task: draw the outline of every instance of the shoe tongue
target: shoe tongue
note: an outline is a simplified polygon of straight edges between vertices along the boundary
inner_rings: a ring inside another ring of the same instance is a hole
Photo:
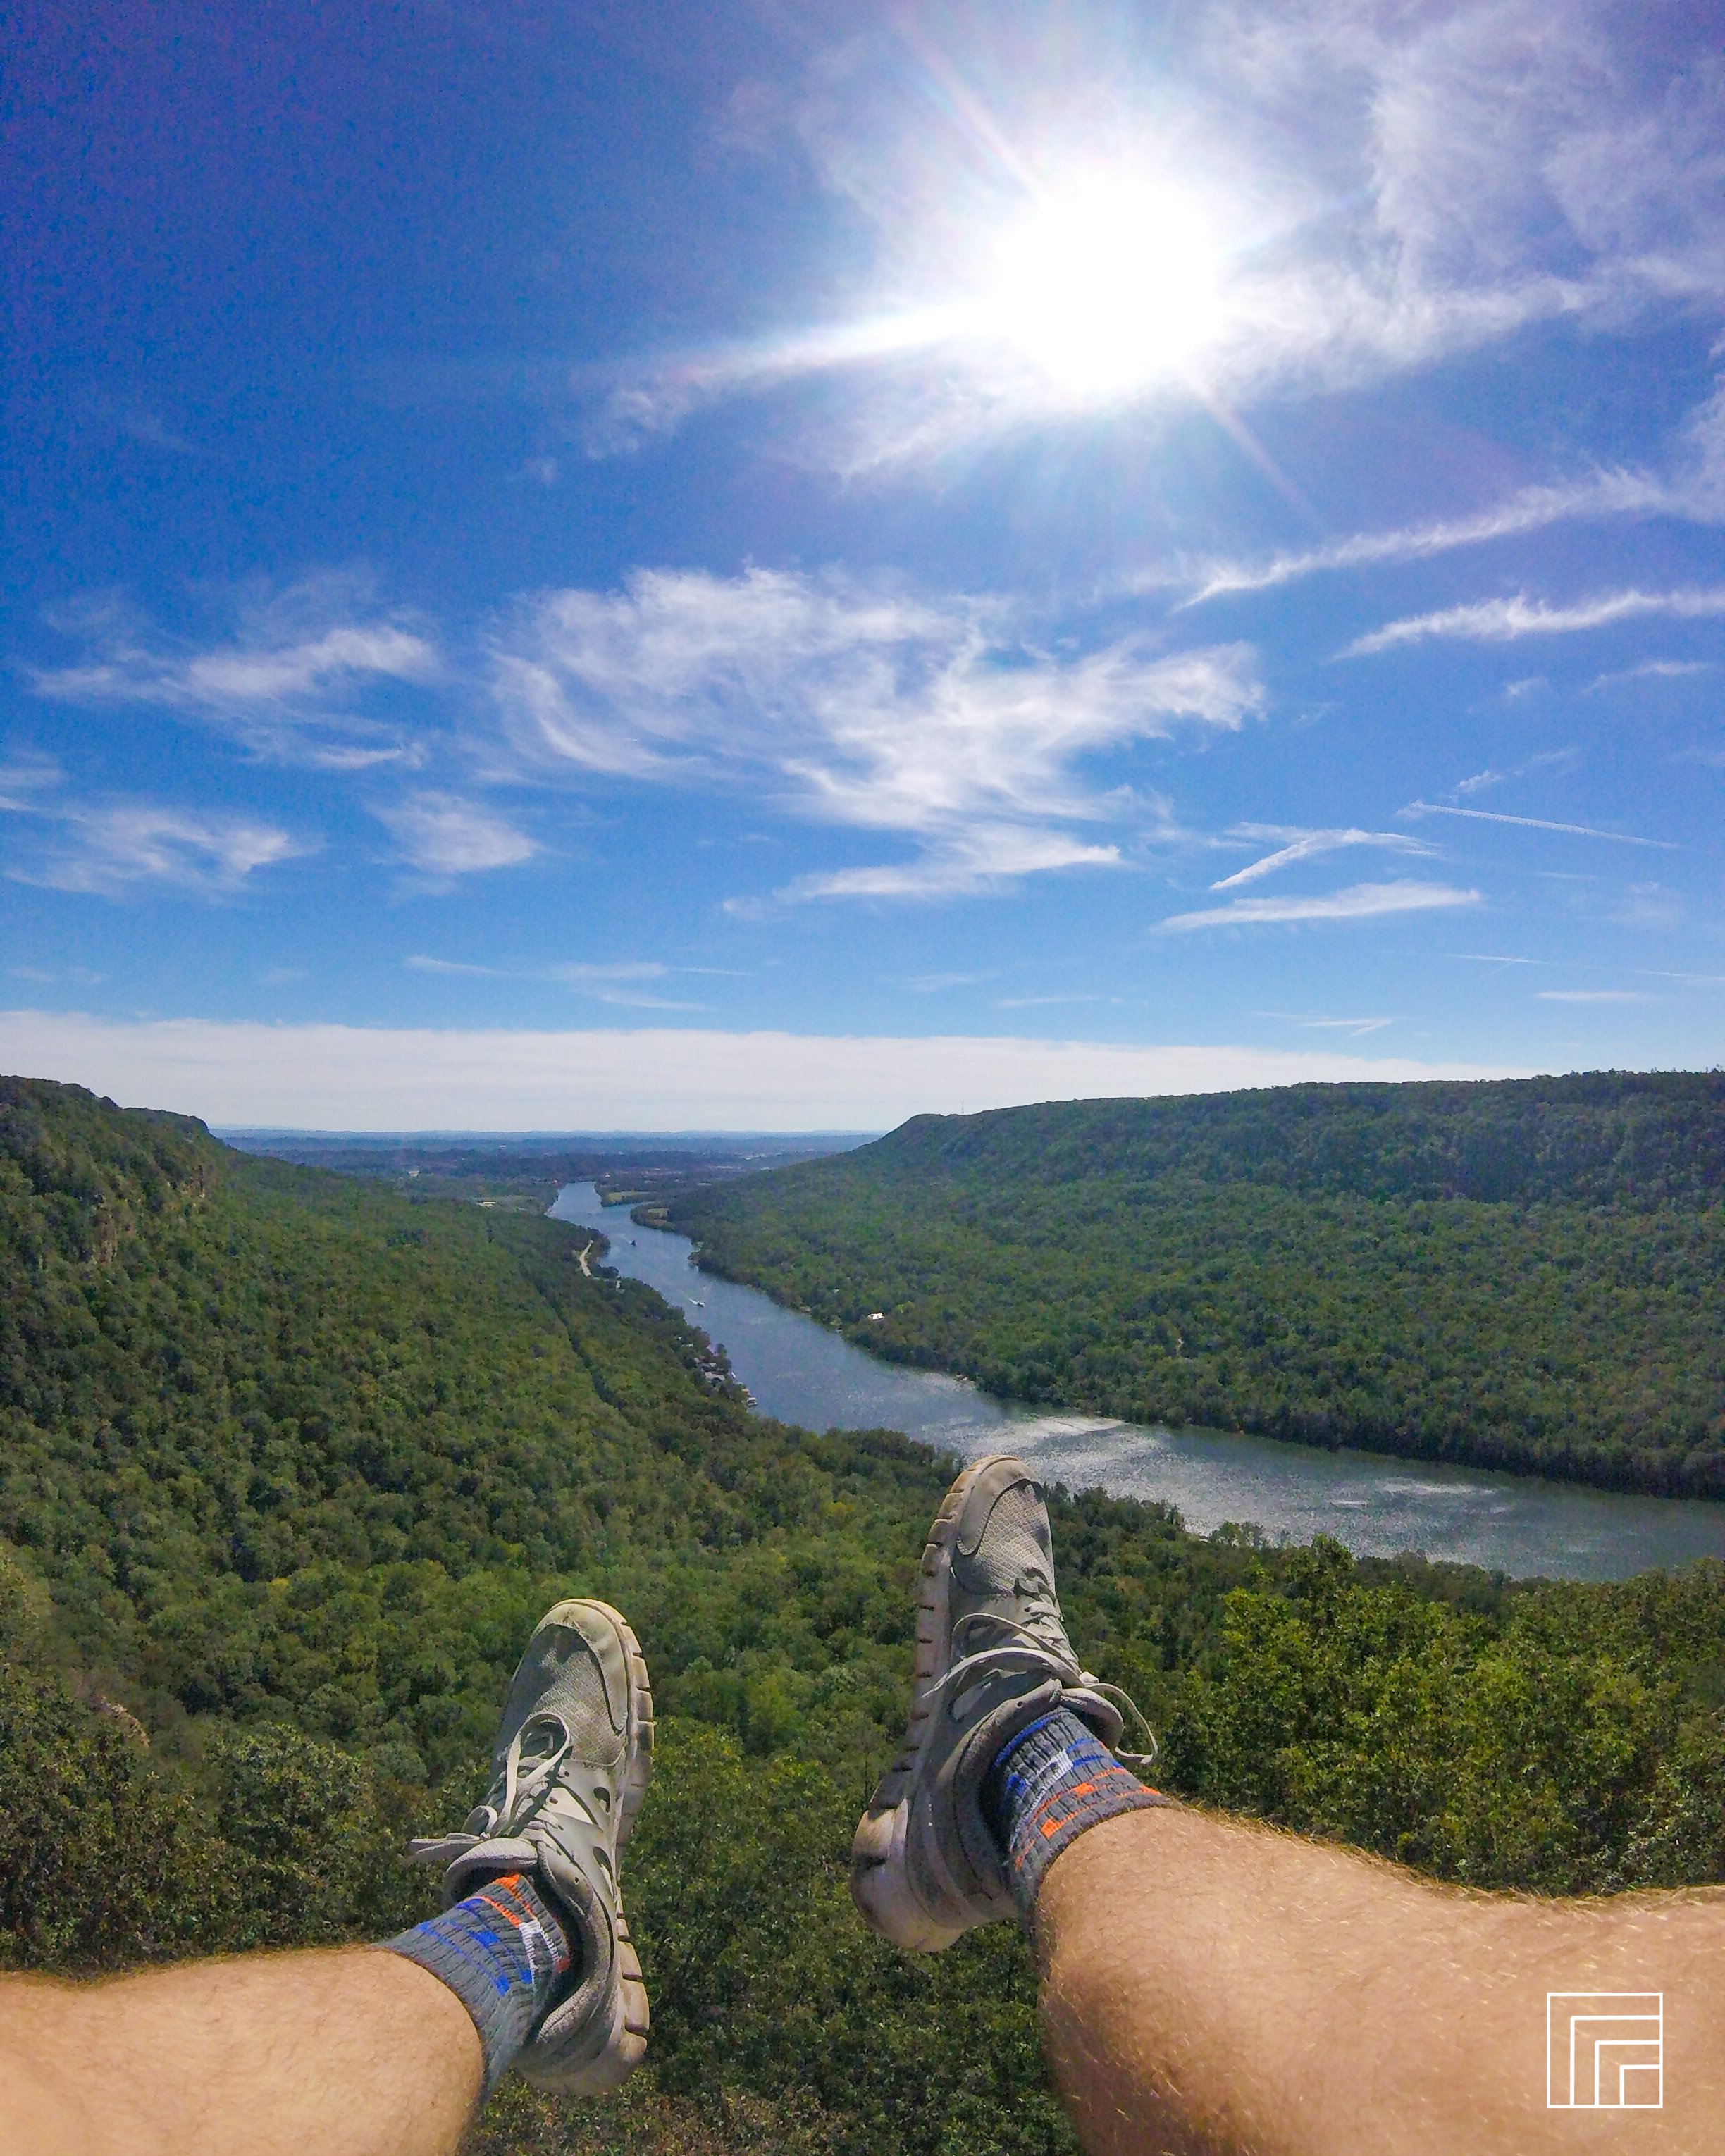
[[[554,1755],[561,1753],[578,1761],[608,1764],[618,1752],[619,1739],[605,1676],[590,1643],[574,1628],[559,1628],[542,1637],[536,1668],[528,1673],[532,1685],[518,1726],[517,1775],[525,1779]],[[508,1748],[506,1743],[496,1757],[499,1773]],[[491,1802],[501,1803],[501,1795],[494,1789]]]
[[[969,1579],[980,1591],[1007,1598],[1014,1594],[1019,1578],[1029,1571],[1047,1578],[1050,1594],[1052,1584],[1043,1522],[1045,1516],[1037,1492],[1027,1483],[1015,1482],[1004,1491],[991,1508],[973,1549],[960,1549]]]

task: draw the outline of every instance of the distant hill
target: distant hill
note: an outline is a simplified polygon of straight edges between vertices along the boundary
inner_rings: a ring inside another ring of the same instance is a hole
[[[680,1196],[670,1218],[701,1243],[701,1263],[830,1321],[886,1357],[962,1373],[1000,1394],[1142,1420],[1209,1424],[1670,1493],[1725,1495],[1725,1074],[1600,1074],[1527,1081],[1298,1087],[1174,1099],[1052,1104],[957,1118],[921,1117],[857,1152]]]

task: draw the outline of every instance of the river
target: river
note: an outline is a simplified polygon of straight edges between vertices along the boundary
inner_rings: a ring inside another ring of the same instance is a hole
[[[1035,1464],[1048,1480],[1174,1504],[1192,1531],[1209,1534],[1227,1522],[1257,1525],[1271,1538],[1300,1543],[1327,1532],[1361,1555],[1409,1551],[1527,1576],[1604,1580],[1725,1553],[1725,1504],[1626,1496],[1567,1484],[1349,1450],[1332,1451],[1223,1432],[1143,1426],[1085,1414],[1051,1413],[993,1399],[960,1378],[910,1370],[875,1358],[815,1321],[781,1307],[762,1293],[693,1270],[686,1237],[636,1226],[625,1208],[603,1209],[591,1182],[567,1185],[550,1209],[553,1217],[608,1235],[610,1265],[652,1286],[728,1353],[732,1365],[764,1414],[814,1429],[889,1427],[966,1456],[1009,1449]]]

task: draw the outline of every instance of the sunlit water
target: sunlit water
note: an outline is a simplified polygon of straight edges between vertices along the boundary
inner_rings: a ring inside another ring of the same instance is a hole
[[[781,1307],[761,1292],[694,1270],[687,1238],[635,1225],[625,1208],[603,1209],[590,1183],[567,1185],[551,1209],[555,1218],[603,1232],[612,1242],[607,1262],[651,1286],[728,1353],[732,1367],[763,1413],[814,1429],[888,1427],[968,1456],[1009,1447],[1072,1489],[1099,1486],[1117,1495],[1154,1498],[1176,1505],[1190,1529],[1207,1534],[1226,1522],[1257,1524],[1272,1538],[1300,1542],[1328,1532],[1362,1555],[1411,1550],[1517,1574],[1604,1580],[1705,1555],[1725,1556],[1725,1505],[1626,1496],[1547,1481],[1347,1450],[1336,1452],[1221,1432],[1143,1426],[1079,1414],[1052,1414],[992,1399],[959,1378],[906,1369],[876,1359],[814,1321]]]

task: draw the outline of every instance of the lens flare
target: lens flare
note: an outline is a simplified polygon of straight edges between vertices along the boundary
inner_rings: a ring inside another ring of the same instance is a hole
[[[1221,323],[1220,250],[1195,203],[1171,189],[1098,174],[1074,182],[1048,196],[1000,237],[982,316],[988,327],[1065,393],[1081,399],[1107,397],[1178,372],[1215,336]]]

